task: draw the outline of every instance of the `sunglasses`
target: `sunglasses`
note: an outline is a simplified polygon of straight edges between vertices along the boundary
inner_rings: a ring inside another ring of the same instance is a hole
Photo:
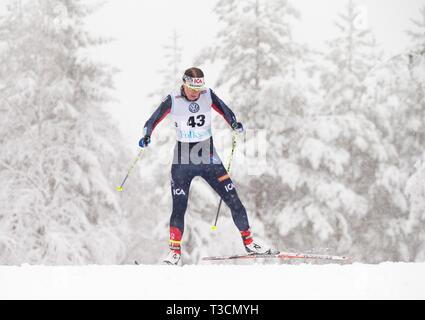
[[[189,85],[191,84],[185,83],[184,82],[184,86],[190,90],[191,91],[196,92],[200,92],[204,90],[204,87],[196,87]]]

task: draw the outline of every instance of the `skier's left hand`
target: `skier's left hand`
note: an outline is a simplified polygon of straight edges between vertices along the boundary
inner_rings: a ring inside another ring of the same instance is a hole
[[[244,132],[244,128],[242,124],[243,123],[237,122],[233,123],[232,126],[233,130],[237,131],[238,133],[242,133]]]

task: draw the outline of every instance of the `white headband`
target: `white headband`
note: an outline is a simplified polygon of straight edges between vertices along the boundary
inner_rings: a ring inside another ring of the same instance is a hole
[[[205,85],[204,78],[193,78],[186,75],[184,75],[183,80],[188,87],[192,89],[198,90],[202,90],[203,89]]]

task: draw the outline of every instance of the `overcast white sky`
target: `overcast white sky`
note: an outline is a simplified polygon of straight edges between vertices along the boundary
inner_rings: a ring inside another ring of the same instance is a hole
[[[109,0],[105,6],[91,18],[89,27],[98,34],[115,37],[116,41],[96,51],[96,55],[118,67],[122,72],[116,78],[117,89],[116,96],[119,101],[111,106],[110,110],[119,123],[121,129],[130,146],[137,148],[137,143],[142,131],[141,130],[154,105],[159,104],[161,97],[154,99],[148,99],[147,94],[157,89],[161,81],[156,75],[157,71],[163,67],[163,54],[162,49],[175,29],[179,33],[184,51],[183,61],[186,68],[192,66],[192,58],[205,46],[213,45],[213,40],[217,30],[217,17],[212,11],[217,0],[157,0],[153,1],[129,0]],[[387,56],[399,53],[408,45],[408,39],[404,32],[411,27],[410,19],[419,17],[419,8],[425,4],[425,0],[357,0],[356,2],[367,16],[367,21]],[[334,22],[339,12],[343,11],[346,1],[340,0],[297,0],[292,2],[301,12],[302,18],[294,30],[297,40],[311,44],[314,48],[321,48],[326,40],[332,39],[336,33]],[[206,66],[206,82],[212,83],[216,76],[215,70],[209,70]]]

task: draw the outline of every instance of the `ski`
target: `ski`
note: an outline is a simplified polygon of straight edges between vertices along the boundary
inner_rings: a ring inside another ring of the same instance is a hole
[[[202,258],[203,261],[217,261],[234,260],[241,259],[239,260],[250,259],[307,259],[311,259],[337,261],[350,261],[352,258],[345,256],[325,255],[321,254],[305,253],[299,253],[281,252],[276,254],[243,254],[239,255],[217,256],[211,256]]]

